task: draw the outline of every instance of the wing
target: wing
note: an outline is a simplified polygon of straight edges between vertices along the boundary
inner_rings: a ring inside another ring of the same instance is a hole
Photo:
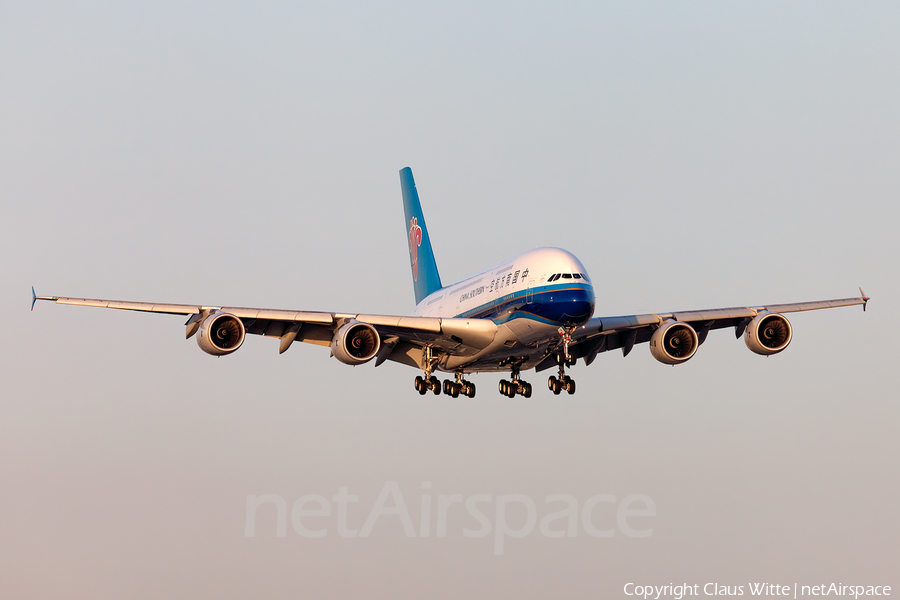
[[[739,307],[608,317],[595,317],[572,334],[574,344],[569,346],[571,355],[576,358],[583,358],[589,366],[599,353],[621,348],[626,357],[636,344],[648,342],[656,330],[667,321],[676,321],[690,324],[696,331],[699,345],[703,343],[711,330],[733,327],[738,338],[742,335],[752,320],[761,313],[788,313],[860,305],[865,309],[869,298],[860,288],[860,297],[820,301],[747,307]],[[537,366],[536,370],[540,371],[557,365],[556,357],[551,355]]]
[[[337,331],[346,324],[355,321],[368,324],[377,330],[382,340],[381,347],[375,359],[376,366],[390,360],[418,368],[422,367],[426,346],[443,355],[456,356],[474,355],[492,342],[497,331],[497,325],[487,319],[463,319],[338,313],[180,304],[166,304],[50,296],[36,296],[33,291],[32,309],[37,300],[53,301],[58,304],[95,307],[144,312],[187,316],[186,337],[190,338],[199,330],[203,321],[214,314],[225,313],[240,318],[246,333],[281,339],[279,352],[283,353],[296,341],[330,347]]]

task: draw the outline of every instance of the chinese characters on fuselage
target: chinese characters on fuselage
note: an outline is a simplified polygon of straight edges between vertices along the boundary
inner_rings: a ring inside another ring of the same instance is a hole
[[[491,281],[488,291],[492,292],[508,286],[516,284],[520,278],[524,281],[528,275],[529,269],[527,268],[523,270],[517,270],[514,272],[510,271],[510,272]]]

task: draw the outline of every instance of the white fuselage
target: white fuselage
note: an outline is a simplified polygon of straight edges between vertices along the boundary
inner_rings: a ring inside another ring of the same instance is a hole
[[[464,365],[481,370],[500,364],[505,357],[523,362],[523,367],[543,358],[549,347],[558,345],[560,339],[558,328],[581,325],[591,318],[594,307],[593,287],[582,263],[572,253],[556,248],[538,248],[524,253],[439,290],[424,298],[416,307],[413,315],[428,317],[489,319],[498,325],[498,334],[494,344],[476,357],[459,358],[460,366],[452,359],[441,367],[447,371]]]

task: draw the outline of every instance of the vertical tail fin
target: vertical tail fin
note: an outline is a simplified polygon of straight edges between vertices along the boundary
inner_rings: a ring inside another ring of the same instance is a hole
[[[427,296],[442,287],[432,248],[411,169],[407,167],[400,171],[401,186],[405,216],[416,304],[420,303]]]

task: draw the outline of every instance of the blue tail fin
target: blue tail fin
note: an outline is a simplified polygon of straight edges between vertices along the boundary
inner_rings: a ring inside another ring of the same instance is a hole
[[[411,169],[407,167],[400,171],[400,176],[412,273],[416,301],[417,305],[427,296],[442,287],[432,248]]]

